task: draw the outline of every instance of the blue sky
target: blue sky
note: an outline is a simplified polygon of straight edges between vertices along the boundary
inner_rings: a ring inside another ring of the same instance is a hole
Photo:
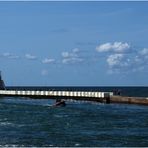
[[[0,69],[2,72],[6,85],[11,86],[83,86],[138,86],[136,85],[147,86],[148,82],[147,76],[148,72],[148,2],[75,2],[29,2],[0,2]]]

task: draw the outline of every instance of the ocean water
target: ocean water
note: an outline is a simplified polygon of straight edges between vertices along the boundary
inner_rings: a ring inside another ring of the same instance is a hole
[[[44,147],[47,146],[60,147],[58,146],[83,147],[91,146],[94,147],[104,147],[109,146],[124,147],[122,146],[129,147],[144,147],[148,146],[148,106],[117,104],[104,104],[92,102],[84,102],[68,101],[66,107],[61,107],[53,108],[49,106],[55,102],[55,100],[36,99],[22,98],[10,98],[6,97],[4,98],[0,98],[0,146],[4,147],[13,146],[26,147],[31,146],[35,147],[40,146]],[[144,87],[145,88],[140,88],[135,92],[137,96],[147,96],[148,88]],[[124,89],[124,94],[132,95],[137,88],[130,88],[132,87]],[[137,91],[140,93],[137,95]]]

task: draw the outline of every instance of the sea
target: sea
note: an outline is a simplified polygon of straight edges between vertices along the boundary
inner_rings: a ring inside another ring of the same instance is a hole
[[[0,99],[0,146],[3,147],[148,147],[148,106],[140,105],[118,104],[107,104],[92,102],[80,101],[76,101],[72,100],[66,101],[66,107],[51,107],[51,105],[55,103],[55,99],[41,99],[43,98],[35,99],[14,97],[14,98],[4,97]],[[7,87],[7,89],[17,89],[48,90],[65,90],[104,91],[109,91],[120,90],[123,96],[127,96],[148,97],[148,87]]]

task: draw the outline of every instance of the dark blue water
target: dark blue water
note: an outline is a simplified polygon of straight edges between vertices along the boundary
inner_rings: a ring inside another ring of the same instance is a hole
[[[143,147],[148,146],[148,107],[146,106],[131,105],[117,104],[103,104],[87,102],[68,102],[66,107],[51,108],[49,105],[53,104],[54,100],[33,99],[21,98],[0,98],[0,146],[40,146],[44,147],[45,146],[63,146],[80,147],[95,146],[99,147],[114,146],[118,147],[129,146]],[[145,88],[141,88],[141,92],[145,92]],[[131,88],[129,88],[129,92],[132,92]],[[148,87],[147,90],[148,93]]]

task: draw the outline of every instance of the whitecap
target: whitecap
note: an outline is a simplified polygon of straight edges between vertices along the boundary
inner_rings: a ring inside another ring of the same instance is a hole
[[[18,147],[24,147],[24,145],[20,145],[10,144],[6,144],[4,145],[0,145],[0,147],[8,148],[9,147],[15,147],[13,148]]]
[[[1,122],[0,125],[11,125],[11,123],[7,122]]]
[[[59,118],[68,117],[68,115],[54,115],[54,117]]]
[[[76,143],[75,146],[80,146],[80,144],[78,143]]]

